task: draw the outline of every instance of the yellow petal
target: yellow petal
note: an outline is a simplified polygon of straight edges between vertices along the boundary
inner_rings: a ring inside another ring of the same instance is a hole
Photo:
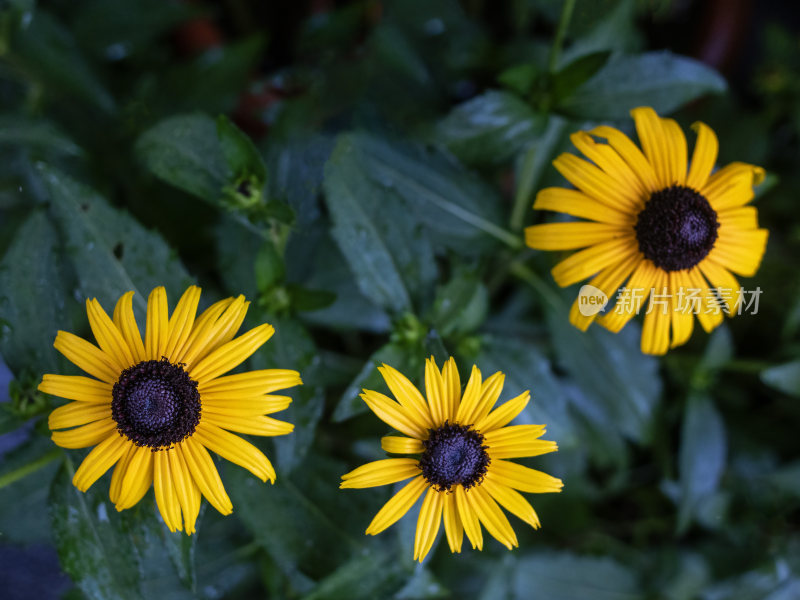
[[[381,438],[381,446],[384,451],[394,454],[415,454],[424,452],[424,445],[419,439],[397,436],[385,436]]]
[[[618,238],[631,237],[631,227],[602,223],[582,222],[550,223],[530,226],[525,229],[525,239],[528,246],[535,249],[544,250],[569,250],[583,248]]]
[[[153,360],[160,360],[164,355],[167,337],[169,320],[167,298],[166,290],[163,286],[159,286],[152,291],[148,298],[147,311],[147,320],[145,338],[145,346],[148,359]]]
[[[397,403],[386,396],[377,392],[370,390],[365,390],[360,396],[376,416],[395,429],[409,436],[421,439],[427,439],[428,435],[427,430],[411,417],[405,409]]]
[[[686,272],[686,276],[690,283],[692,289],[696,290],[700,290],[700,307],[696,315],[703,329],[708,333],[718,326],[723,321],[723,316],[721,311],[709,289],[708,283],[705,280],[698,267],[694,267]]]
[[[643,259],[641,253],[637,252],[628,255],[625,259],[613,264],[602,271],[590,281],[589,285],[593,286],[602,291],[610,300]],[[574,302],[570,310],[569,319],[572,324],[582,331],[586,331],[593,321],[599,317],[599,313],[586,315],[581,312],[581,307],[586,297],[579,295]]]
[[[573,254],[556,265],[551,272],[558,285],[562,287],[568,286],[595,275],[610,265],[624,261],[634,254],[638,253],[638,246],[631,232],[629,236],[600,243]]]
[[[731,208],[739,207],[748,203],[754,197],[753,186],[758,185],[765,177],[765,170],[754,165],[738,162],[734,162],[720,169],[711,175],[701,190],[701,194],[706,197],[713,209],[719,213]]]
[[[233,508],[232,503],[225,490],[217,469],[211,457],[205,447],[190,437],[178,444],[181,448],[185,460],[195,482],[202,493],[215,509],[224,515],[230,514]]]
[[[475,423],[475,428],[484,434],[488,432],[505,426],[519,414],[527,405],[530,399],[530,394],[527,390],[518,396],[506,402]]]
[[[491,431],[485,434],[485,442],[489,449],[489,454],[492,459],[514,458],[535,456],[556,451],[557,447],[556,442],[537,439],[544,431],[544,426],[533,426],[519,425]]]
[[[601,203],[615,210],[625,212],[634,211],[641,203],[641,199],[634,188],[627,188],[619,182],[596,166],[572,154],[564,153],[557,157],[553,162],[553,166],[571,183],[580,190]]]
[[[285,396],[274,396],[272,395],[253,398],[238,399],[210,399],[201,395],[201,399],[203,414],[211,414],[228,415],[240,417],[251,417],[269,414],[284,410],[290,405],[292,401],[291,397]]]
[[[81,402],[76,401],[54,409],[50,414],[48,420],[48,425],[50,429],[60,429],[82,425],[103,419],[111,418],[111,405],[105,403],[101,404],[97,403]]]
[[[91,485],[113,466],[120,458],[130,442],[116,433],[112,433],[96,446],[86,457],[76,471],[72,481],[76,488],[83,492],[87,491]]]
[[[125,340],[136,364],[146,359],[146,353],[139,329],[134,316],[132,303],[133,291],[129,291],[122,295],[116,304],[113,316],[113,321]]]
[[[110,436],[116,430],[116,423],[110,418],[90,423],[86,425],[63,431],[56,431],[52,432],[51,438],[56,445],[66,448],[74,449],[88,447],[99,443]]]
[[[200,492],[189,471],[178,445],[164,451],[169,459],[171,476],[183,517],[185,533],[191,536],[195,531],[196,520],[200,510],[201,498]]]
[[[179,499],[174,485],[167,451],[156,451],[154,455],[154,487],[156,502],[163,520],[171,532],[182,530],[183,526]]]
[[[371,462],[361,466],[342,476],[341,489],[350,488],[362,488],[373,487],[395,483],[421,474],[417,459],[407,458],[391,458]]]
[[[436,365],[433,355],[426,360],[425,369],[425,382],[426,394],[433,423],[437,426],[443,424],[445,419],[444,412],[444,385],[441,377],[441,373]],[[427,437],[426,432],[425,435],[419,435],[415,437]]]
[[[614,128],[607,126],[599,126],[590,131],[590,134],[607,140],[609,144],[627,163],[640,180],[645,190],[651,193],[661,188],[658,182],[654,168],[641,151],[625,134]]]
[[[641,345],[642,352],[646,354],[659,355],[665,354],[669,347],[670,309],[670,291],[668,287],[668,276],[666,272],[659,270],[654,286],[647,312],[645,316],[642,330]]]
[[[444,495],[443,504],[442,519],[444,523],[446,535],[451,552],[456,553],[461,553],[463,538],[463,527],[458,512],[455,494],[451,494]]]
[[[402,374],[391,366],[385,364],[377,368],[390,390],[400,405],[404,407],[408,415],[424,428],[432,428],[434,425],[431,419],[431,414],[428,405],[419,390]]]
[[[671,172],[669,166],[669,154],[668,139],[663,127],[661,120],[651,107],[640,107],[632,110],[631,114],[634,119],[636,129],[640,142],[648,161],[654,168],[657,178],[658,185],[662,189],[670,186],[674,183],[671,179]]]
[[[297,371],[284,369],[263,369],[215,378],[198,385],[198,389],[203,397],[213,393],[241,394],[245,396],[252,396],[270,393],[279,390],[287,389],[302,384],[301,376]]]
[[[240,437],[203,420],[201,421],[192,437],[197,441],[222,457],[248,470],[263,481],[269,480],[273,483],[276,476],[273,466],[264,454],[256,447]]]
[[[115,503],[116,510],[120,511],[133,507],[146,494],[154,480],[154,457],[157,453],[152,451],[149,447],[133,446],[134,450],[130,456],[124,475],[119,495]]]
[[[124,477],[132,458],[135,455],[137,447],[132,443],[128,443],[119,460],[116,464],[113,472],[109,492],[109,496],[112,503],[117,504],[122,490]]]
[[[533,207],[537,210],[547,210],[559,212],[573,216],[607,224],[632,227],[635,222],[635,214],[613,209],[601,203],[578,190],[555,187],[543,188],[538,192]]]
[[[443,415],[447,421],[451,421],[456,418],[457,409],[461,400],[461,384],[457,366],[454,358],[450,357],[443,366],[442,371]]]
[[[642,182],[636,175],[633,170],[623,158],[609,145],[596,143],[590,134],[582,130],[571,135],[570,138],[575,147],[620,185],[633,190],[638,198],[644,199],[649,195]]]
[[[698,191],[704,186],[716,162],[718,150],[718,142],[717,137],[714,131],[704,123],[697,121],[691,127],[697,132],[697,138],[688,175],[686,181],[686,185],[691,188]]]
[[[231,340],[241,324],[247,311],[249,303],[245,301],[244,296],[240,295],[235,299],[230,299],[217,303],[211,307],[200,316],[194,326],[193,331],[180,353],[182,362],[186,363],[189,370],[212,352]]]
[[[685,136],[679,125],[673,119],[662,119],[662,128],[666,136],[668,155],[668,181],[671,181],[670,185],[684,185],[687,173],[687,144]]]
[[[465,388],[462,400],[457,410],[456,421],[461,424],[467,425],[471,425],[475,423],[475,415],[478,403],[481,397],[482,381],[482,377],[479,369],[473,365],[470,377]]]
[[[654,284],[658,270],[649,259],[643,259],[638,263],[625,287],[620,292],[612,309],[596,319],[598,323],[616,334],[641,309],[642,303],[648,296],[650,290]]]
[[[199,382],[210,380],[236,367],[247,359],[273,335],[275,329],[270,325],[266,323],[252,329],[246,333],[216,349],[189,369],[189,374],[192,379]]]
[[[112,400],[112,384],[81,376],[69,376],[53,374],[45,374],[37,389],[42,392],[63,398],[82,402],[110,404]]]
[[[457,511],[465,532],[471,544],[473,549],[482,550],[483,544],[483,538],[479,519],[476,512],[473,508],[465,490],[461,485],[455,485],[454,490],[455,500]]]
[[[671,315],[672,337],[670,348],[674,348],[687,342],[691,336],[693,330],[694,318],[692,312],[682,305],[686,304],[685,298],[688,287],[688,279],[682,271],[669,272],[670,292],[672,296],[671,309],[670,307]]]
[[[725,230],[721,229],[717,240],[707,257],[715,262],[740,275],[748,277],[755,275],[765,252],[769,233],[766,229],[744,230]]]
[[[276,436],[285,435],[291,433],[294,428],[293,424],[262,415],[256,416],[241,416],[223,413],[209,413],[203,415],[204,422],[209,423],[228,430],[240,433],[264,436]]]
[[[428,553],[434,542],[440,528],[442,511],[443,498],[444,494],[437,491],[431,488],[428,491],[423,502],[418,519],[415,538],[414,559],[422,562]]]
[[[54,347],[68,359],[84,371],[102,381],[113,384],[117,381],[120,371],[112,360],[100,349],[83,339],[68,332],[58,330],[54,345]]]
[[[366,530],[366,535],[377,535],[392,525],[405,515],[416,502],[421,494],[428,486],[425,480],[421,475],[412,480],[393,496],[380,510],[373,519]]]
[[[544,473],[513,462],[498,459],[492,460],[489,470],[496,482],[521,491],[531,493],[537,493],[560,492],[563,486],[561,480]]]
[[[191,334],[202,289],[196,286],[190,286],[181,297],[168,323],[165,349],[164,354],[171,363],[181,362],[179,353]]]
[[[720,230],[724,231],[729,228],[734,229],[742,229],[749,230],[758,228],[757,217],[757,209],[752,206],[741,206],[724,210],[717,213],[717,217],[720,224]]]
[[[725,301],[729,314],[733,315],[738,313],[742,300],[741,287],[738,281],[729,271],[714,260],[708,257],[697,266],[701,272],[715,289],[724,290],[723,299]]]
[[[135,364],[133,356],[125,339],[96,299],[90,300],[86,299],[86,305],[87,313],[91,329],[100,347],[119,372]]]
[[[513,514],[536,529],[540,528],[540,521],[535,511],[528,501],[519,493],[515,490],[507,486],[495,481],[490,472],[486,476],[480,487],[485,489],[500,505]]]
[[[481,522],[486,528],[491,535],[510,550],[514,547],[518,546],[517,538],[508,520],[496,503],[482,488],[482,486],[477,486],[465,492],[470,497],[472,506],[476,511]]]

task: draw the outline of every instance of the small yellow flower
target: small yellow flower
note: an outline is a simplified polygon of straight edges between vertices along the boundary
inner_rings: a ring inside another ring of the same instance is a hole
[[[193,534],[202,494],[221,514],[229,514],[233,508],[208,449],[243,467],[264,481],[274,482],[275,472],[269,460],[253,445],[231,432],[267,436],[291,433],[294,425],[265,416],[287,408],[292,399],[271,392],[303,384],[298,373],[290,370],[264,370],[221,376],[247,359],[275,332],[270,324],[262,324],[235,339],[250,304],[241,296],[218,301],[195,319],[201,291],[193,285],[184,292],[170,318],[164,287],[154,289],[148,299],[146,333],[143,342],[132,309],[133,291],[121,296],[111,319],[95,298],[86,302],[89,322],[98,346],[67,332],[59,331],[53,346],[91,377],[45,374],[39,387],[41,391],[73,401],[52,411],[49,420],[53,442],[64,448],[94,447],[74,474],[73,484],[84,492],[113,465],[109,496],[118,511],[134,506],[153,484],[158,508],[168,528]]]
[[[556,442],[537,439],[545,433],[545,425],[506,425],[525,408],[531,396],[528,391],[492,410],[502,390],[505,376],[499,371],[483,381],[480,371],[474,366],[462,398],[461,384],[455,361],[451,357],[440,372],[432,357],[426,363],[425,375],[426,399],[404,375],[384,364],[379,370],[397,402],[375,391],[364,390],[361,397],[380,419],[406,436],[383,436],[381,446],[387,453],[419,456],[406,458],[391,458],[368,463],[342,476],[341,488],[368,488],[413,479],[388,501],[373,519],[366,531],[370,535],[378,534],[399,520],[425,491],[416,529],[414,559],[422,561],[434,543],[442,520],[451,552],[460,552],[465,531],[474,549],[483,549],[482,524],[490,534],[509,549],[518,545],[515,533],[498,504],[534,528],[540,527],[539,519],[531,505],[517,490],[531,493],[560,492],[563,484],[559,479],[507,460],[511,458],[536,456],[558,450]]]
[[[593,276],[590,284],[612,299],[619,289],[615,307],[599,317],[592,311],[581,311],[580,296],[572,306],[570,322],[585,331],[594,320],[616,333],[641,309],[643,301],[650,299],[643,326],[641,349],[647,354],[664,354],[669,348],[684,344],[691,336],[695,315],[705,331],[711,331],[723,321],[722,313],[734,314],[739,312],[744,295],[732,272],[744,276],[754,276],[765,251],[768,231],[758,228],[756,207],[746,206],[754,197],[753,187],[761,182],[766,174],[761,167],[735,162],[713,173],[719,147],[715,133],[701,121],[692,125],[698,136],[690,164],[685,136],[674,120],[661,118],[648,106],[631,111],[644,154],[623,132],[605,125],[572,134],[571,141],[592,163],[565,152],[554,161],[555,168],[578,189],[546,188],[539,192],[533,208],[562,212],[588,221],[536,225],[526,229],[526,243],[539,250],[570,250],[584,248],[557,264],[551,273],[562,288]],[[605,139],[607,143],[596,143],[595,138]]]

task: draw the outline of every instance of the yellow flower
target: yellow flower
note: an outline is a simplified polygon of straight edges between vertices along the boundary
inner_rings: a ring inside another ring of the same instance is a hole
[[[483,381],[479,370],[474,366],[462,398],[460,378],[453,357],[446,362],[441,373],[432,358],[426,361],[425,382],[427,401],[407,378],[385,363],[379,370],[398,403],[376,391],[364,390],[361,397],[379,418],[406,436],[385,436],[380,444],[387,453],[413,455],[418,457],[383,459],[366,464],[342,476],[341,488],[364,488],[389,484],[412,478],[375,516],[365,532],[370,535],[378,534],[399,520],[425,491],[416,529],[414,559],[422,561],[434,543],[442,520],[451,552],[460,552],[465,531],[474,549],[483,549],[482,527],[509,549],[518,545],[515,533],[498,504],[534,528],[539,528],[539,520],[533,508],[517,490],[531,493],[560,492],[563,484],[559,479],[507,460],[511,458],[536,456],[558,450],[556,442],[537,439],[545,433],[545,425],[506,425],[525,408],[530,398],[528,391],[492,410],[502,390],[505,376],[499,371]]]
[[[229,514],[233,508],[208,449],[243,467],[264,481],[274,482],[275,472],[269,460],[253,445],[229,431],[266,437],[291,433],[294,425],[265,416],[287,408],[292,399],[271,392],[302,384],[299,373],[289,370],[264,370],[221,376],[251,356],[275,332],[270,324],[261,325],[234,339],[249,307],[243,296],[218,301],[196,318],[201,289],[192,285],[184,293],[170,318],[164,287],[154,289],[148,298],[146,334],[143,342],[132,309],[133,291],[121,296],[110,319],[96,299],[86,301],[89,322],[98,346],[67,332],[59,331],[53,346],[91,377],[45,374],[38,390],[73,401],[52,411],[49,420],[53,442],[64,448],[94,447],[74,474],[73,484],[84,492],[114,464],[109,496],[118,511],[134,506],[153,484],[158,508],[168,528],[193,534],[202,494],[221,514]]]
[[[578,189],[546,188],[539,192],[533,208],[562,212],[588,221],[536,225],[526,229],[526,243],[539,250],[570,250],[584,248],[557,264],[552,273],[559,286],[568,286],[593,276],[589,283],[610,299],[621,288],[614,308],[599,316],[581,308],[581,295],[572,306],[570,322],[585,331],[594,320],[616,333],[640,310],[644,299],[650,298],[641,339],[642,352],[663,355],[668,349],[685,343],[691,337],[695,315],[707,333],[723,322],[722,311],[732,315],[741,310],[744,294],[732,272],[744,276],[755,275],[765,250],[768,231],[758,228],[756,208],[746,205],[754,198],[753,189],[766,175],[761,167],[735,162],[711,174],[717,158],[718,144],[715,133],[701,121],[692,125],[698,136],[690,164],[687,160],[687,142],[675,120],[661,118],[648,106],[631,111],[643,152],[623,133],[606,125],[571,135],[572,142],[592,163],[565,152],[554,161],[555,168]],[[606,139],[607,143],[597,143],[594,138]]]

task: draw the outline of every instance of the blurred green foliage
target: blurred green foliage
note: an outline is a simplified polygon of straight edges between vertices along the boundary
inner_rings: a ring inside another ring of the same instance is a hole
[[[680,40],[673,2],[577,1],[568,20],[557,1],[521,0],[498,4],[469,0],[375,0],[295,3],[90,0],[6,0],[0,7],[0,355],[13,374],[7,403],[0,405],[0,433],[9,433],[0,465],[0,547],[54,547],[71,582],[58,588],[70,599],[201,598],[434,598],[663,599],[792,598],[800,596],[799,466],[800,380],[800,230],[797,207],[800,124],[800,35],[775,22],[765,29],[731,92],[721,74],[705,64],[648,42],[654,28],[670,28]],[[192,281],[204,287],[203,303],[244,292],[253,301],[247,322],[273,322],[278,333],[250,362],[251,368],[298,368],[305,382],[284,417],[297,425],[292,436],[254,441],[276,462],[278,481],[266,486],[233,465],[219,463],[235,508],[230,518],[205,508],[195,536],[170,535],[156,515],[150,495],[128,512],[116,513],[108,499],[108,474],[83,495],[69,483],[82,452],[58,450],[47,438],[46,415],[54,402],[34,390],[43,372],[77,372],[51,347],[57,329],[90,335],[82,301],[96,296],[109,311],[118,296],[133,288],[140,318],[149,289],[164,284],[173,300]],[[596,327],[582,334],[566,321],[573,290],[558,290],[547,272],[557,258],[523,249],[521,228],[539,218],[529,209],[540,187],[564,184],[549,162],[568,147],[568,133],[603,122],[631,131],[628,110],[644,103],[686,125],[700,118],[717,130],[721,163],[741,159],[765,166],[770,176],[758,194],[759,219],[772,232],[763,267],[747,286],[764,290],[758,315],[738,318],[658,360],[640,354],[636,322],[616,336]],[[516,523],[521,547],[510,554],[492,540],[483,551],[452,555],[441,544],[424,566],[411,562],[415,512],[375,539],[362,533],[390,490],[338,491],[339,476],[360,462],[382,457],[378,437],[387,431],[357,396],[362,387],[384,389],[374,366],[386,361],[419,382],[428,355],[507,374],[504,399],[531,388],[534,399],[518,422],[545,423],[560,452],[534,461],[566,482],[563,494],[531,498],[544,526],[535,533]]]

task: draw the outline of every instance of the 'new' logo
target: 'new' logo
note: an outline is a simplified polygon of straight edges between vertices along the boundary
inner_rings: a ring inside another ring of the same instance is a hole
[[[579,312],[584,316],[592,316],[602,311],[608,302],[608,296],[601,290],[592,285],[586,284],[581,287],[578,296],[578,304]]]

